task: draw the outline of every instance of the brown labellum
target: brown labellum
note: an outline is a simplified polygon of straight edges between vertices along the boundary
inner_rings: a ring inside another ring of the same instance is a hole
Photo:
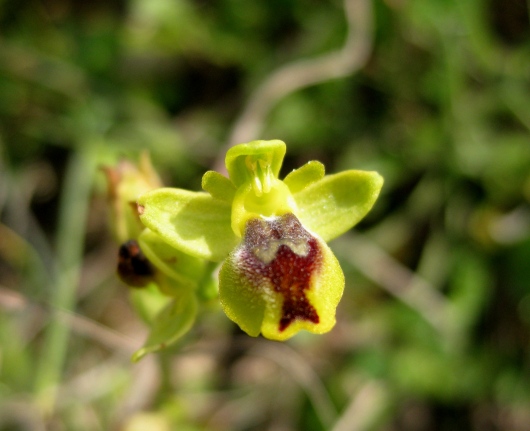
[[[122,281],[128,285],[134,287],[145,287],[151,280],[152,282],[155,273],[152,265],[142,252],[138,243],[136,240],[128,240],[119,247],[117,272]]]
[[[309,301],[306,293],[311,287],[312,279],[320,270],[322,259],[322,254],[318,242],[301,224],[293,214],[285,215],[268,219],[254,219],[249,221],[246,227],[244,243],[239,255],[242,270],[244,275],[256,289],[269,288],[283,297],[281,318],[279,324],[279,331],[284,331],[294,320],[305,320],[318,324],[320,320],[317,311]]]

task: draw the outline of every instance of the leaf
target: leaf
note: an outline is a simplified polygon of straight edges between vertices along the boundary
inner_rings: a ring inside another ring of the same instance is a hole
[[[150,283],[146,287],[138,289],[129,289],[130,293],[130,300],[135,310],[144,322],[151,326],[159,312],[167,305],[171,298],[161,292],[158,284],[154,283]]]
[[[239,241],[231,229],[231,204],[214,198],[205,192],[192,192],[185,190],[173,188],[160,188],[142,195],[138,200],[138,209],[141,221],[154,232],[161,236],[168,244],[190,255],[216,261],[224,259]]]
[[[288,174],[283,181],[289,188],[292,193],[296,193],[302,190],[310,184],[322,179],[325,174],[325,168],[323,164],[317,161],[309,161],[309,162]]]
[[[154,320],[150,334],[144,346],[133,354],[132,361],[136,362],[143,358],[146,354],[161,350],[173,344],[190,330],[195,320],[197,312],[197,301],[194,292],[190,291],[183,291],[181,295],[170,302],[161,310]]]
[[[304,226],[317,234],[326,241],[333,239],[350,229],[364,217],[372,207],[378,196],[383,184],[383,178],[376,172],[350,170],[327,176],[320,180],[311,184],[299,192],[293,195],[298,207],[297,215]]]

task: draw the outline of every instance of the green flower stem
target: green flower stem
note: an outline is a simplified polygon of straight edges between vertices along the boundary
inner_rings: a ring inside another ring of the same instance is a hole
[[[68,165],[64,182],[65,186],[62,192],[58,225],[56,266],[54,280],[50,288],[50,302],[51,312],[50,321],[45,333],[39,366],[36,377],[36,388],[37,400],[44,413],[51,413],[55,405],[57,392],[65,360],[69,336],[69,327],[61,317],[61,313],[73,311],[75,303],[75,295],[79,280],[85,235],[85,224],[88,212],[89,199],[93,181],[93,174],[95,170],[95,160],[94,153],[89,150],[81,150],[72,155]],[[90,149],[90,144],[85,147]]]

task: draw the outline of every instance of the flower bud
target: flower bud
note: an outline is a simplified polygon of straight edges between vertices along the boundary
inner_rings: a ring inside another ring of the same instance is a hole
[[[136,239],[144,228],[137,214],[136,203],[137,198],[142,194],[156,188],[162,187],[161,181],[158,175],[152,166],[150,159],[147,153],[142,153],[138,166],[124,160],[120,161],[116,167],[103,167],[103,170],[106,175],[108,184],[108,193],[109,205],[111,209],[111,226],[114,234],[117,240],[120,244],[131,239]]]

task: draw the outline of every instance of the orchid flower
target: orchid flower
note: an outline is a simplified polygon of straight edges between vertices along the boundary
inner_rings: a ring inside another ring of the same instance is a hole
[[[376,172],[350,170],[331,175],[325,175],[324,167],[319,161],[311,161],[290,173],[281,181],[278,177],[286,150],[285,144],[278,140],[252,142],[233,146],[227,153],[225,159],[228,177],[214,171],[205,172],[202,181],[203,192],[195,192],[174,188],[159,188],[141,195],[138,200],[138,213],[143,224],[174,248],[192,256],[213,261],[223,261],[219,274],[219,298],[226,315],[251,336],[261,335],[272,340],[286,340],[302,330],[320,334],[330,331],[335,324],[336,309],[344,290],[344,276],[338,261],[326,243],[350,229],[366,215],[375,202],[383,183],[382,177]]]

